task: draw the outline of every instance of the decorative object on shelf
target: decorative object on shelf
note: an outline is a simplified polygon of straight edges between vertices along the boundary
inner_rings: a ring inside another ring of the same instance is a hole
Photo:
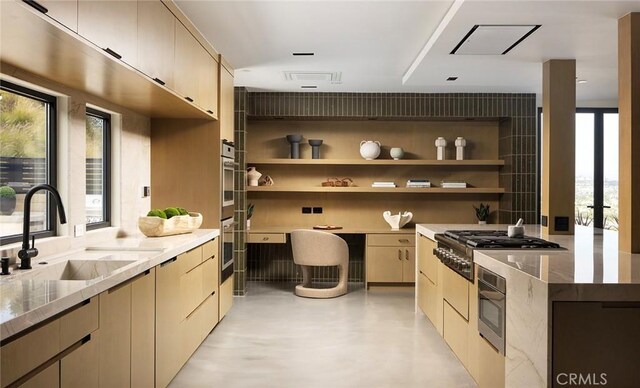
[[[373,160],[377,158],[380,154],[380,149],[381,145],[379,141],[362,141],[360,144],[360,153],[363,158],[367,160]]]
[[[409,179],[407,182],[406,187],[409,188],[430,188],[431,186],[431,182],[427,179]]]
[[[320,159],[320,147],[323,143],[323,139],[311,139],[307,141],[312,148],[312,159]]]
[[[250,220],[253,214],[254,210],[254,205],[255,204],[249,203],[246,214],[247,218],[247,220],[246,229],[249,230],[251,225],[251,221]]]
[[[464,150],[466,146],[466,140],[462,137],[458,137],[455,141],[456,151],[456,160],[464,160]]]
[[[189,233],[197,229],[201,226],[203,219],[201,213],[189,212],[188,215],[179,215],[173,216],[167,219],[160,216],[149,216],[139,217],[138,222],[139,229],[146,237],[158,237]]]
[[[388,224],[390,225],[392,230],[398,230],[404,226],[409,222],[410,222],[413,216],[412,212],[401,212],[396,215],[391,215],[390,211],[383,212],[383,217]]]
[[[269,175],[265,175],[262,181],[259,181],[259,185],[264,186],[273,186],[275,182],[274,181]]]
[[[300,142],[302,141],[303,137],[302,135],[298,134],[293,134],[291,135],[287,135],[286,138],[290,145],[291,150],[290,151],[290,158],[293,159],[299,159],[300,157]]]
[[[478,219],[478,224],[487,224],[488,219],[490,214],[490,205],[481,203],[479,207],[472,205],[475,210],[477,219]]]
[[[12,215],[15,210],[16,204],[16,194],[15,190],[11,187],[6,185],[0,187],[0,215]]]
[[[525,232],[525,227],[523,226],[523,222],[524,222],[522,218],[518,218],[520,219],[517,221],[516,225],[512,225],[508,226],[508,237],[515,238],[520,238],[524,236]]]
[[[247,172],[248,186],[258,186],[258,184],[259,180],[262,175],[261,173],[257,171],[255,167],[248,167]]]
[[[404,151],[402,148],[398,147],[394,147],[390,149],[390,155],[394,160],[398,160],[402,159],[404,155]]]
[[[376,188],[396,188],[397,186],[394,181],[374,181],[371,187]]]
[[[340,179],[336,178],[330,178],[320,184],[324,187],[348,187],[352,186],[353,182],[352,178],[345,178]]]
[[[467,188],[467,183],[462,181],[441,181],[441,188]]]
[[[445,148],[447,144],[447,141],[442,137],[438,137],[435,142],[435,146],[437,147],[437,160],[445,160]]]

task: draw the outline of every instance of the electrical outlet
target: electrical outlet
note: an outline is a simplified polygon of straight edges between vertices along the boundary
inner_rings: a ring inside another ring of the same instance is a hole
[[[149,197],[151,194],[150,186],[142,186],[141,193],[142,191],[142,198]]]
[[[312,212],[315,214],[322,214],[323,212],[323,208],[321,207],[313,207]]]
[[[84,224],[79,224],[74,226],[74,237],[79,237],[84,236],[84,235],[86,231],[86,225]]]
[[[310,207],[302,207],[301,212],[302,210],[302,214],[311,214],[312,212],[312,208]]]

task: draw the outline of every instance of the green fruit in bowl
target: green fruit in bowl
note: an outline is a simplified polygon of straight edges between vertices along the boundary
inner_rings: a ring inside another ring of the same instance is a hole
[[[180,215],[188,215],[188,211],[184,208],[179,207],[175,208],[179,211]]]
[[[165,209],[164,210],[164,211],[168,219],[169,219],[175,216],[179,216],[180,214],[179,210],[177,208],[173,207],[169,207]]]
[[[158,209],[154,209],[150,211],[149,211],[147,215],[147,216],[154,217],[159,217],[165,219],[167,219],[167,214],[162,210]]]

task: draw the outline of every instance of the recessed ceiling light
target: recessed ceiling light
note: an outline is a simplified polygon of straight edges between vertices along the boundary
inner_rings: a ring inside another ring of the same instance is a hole
[[[293,52],[292,55],[295,56],[312,56],[316,54],[313,52]]]
[[[448,81],[455,81],[459,78],[456,76],[451,76],[446,79]]]
[[[314,89],[318,87],[315,85],[302,85],[301,88],[304,89]]]
[[[585,79],[578,79],[577,82],[579,84],[583,84],[587,83],[587,80]]]

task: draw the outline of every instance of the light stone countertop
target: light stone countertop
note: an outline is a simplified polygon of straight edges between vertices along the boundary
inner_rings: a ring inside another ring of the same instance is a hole
[[[200,229],[191,233],[164,237],[148,238],[143,236],[123,238],[101,242],[88,248],[77,249],[46,257],[37,257],[32,260],[32,270],[23,271],[12,269],[12,275],[0,277],[0,338],[4,340],[75,305],[140,274],[184,252],[203,244],[219,235],[219,229]],[[131,263],[117,269],[107,275],[88,280],[45,280],[46,272],[52,272],[55,264],[67,260],[99,260],[107,264],[117,261],[131,261]],[[39,265],[40,262],[47,262],[47,265]]]

